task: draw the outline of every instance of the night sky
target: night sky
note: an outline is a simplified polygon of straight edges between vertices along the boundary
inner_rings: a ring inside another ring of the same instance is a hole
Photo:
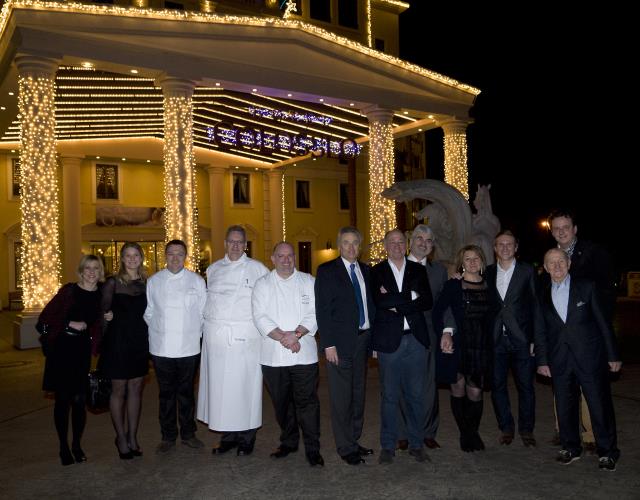
[[[632,117],[631,75],[623,62],[636,59],[624,55],[633,31],[623,27],[624,13],[603,11],[561,13],[539,4],[515,3],[521,11],[485,7],[487,2],[448,2],[446,6],[423,0],[410,0],[411,8],[401,15],[401,58],[442,73],[482,89],[471,112],[475,120],[468,133],[469,146],[470,188],[472,197],[478,183],[492,185],[493,212],[500,218],[503,228],[511,228],[520,239],[520,257],[531,262],[540,262],[544,251],[553,245],[552,237],[538,225],[555,206],[568,207],[577,213],[578,235],[600,242],[612,251],[619,271],[640,271],[636,249],[629,243],[639,225],[636,218],[640,191],[637,154],[632,147],[639,139],[631,137],[632,127],[624,124]],[[441,148],[441,131],[427,133],[428,146],[435,146],[427,157],[428,176],[442,179],[442,153],[432,153],[438,143]],[[604,35],[611,28],[616,33]]]

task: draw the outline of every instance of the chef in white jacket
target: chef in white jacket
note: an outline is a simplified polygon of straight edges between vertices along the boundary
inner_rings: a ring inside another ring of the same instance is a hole
[[[206,299],[206,288],[203,278],[196,273],[184,268],[187,251],[185,243],[179,239],[167,242],[165,249],[166,269],[155,274],[148,280],[146,289],[147,306],[143,317],[148,326],[149,346],[159,387],[159,412],[162,440],[155,451],[162,455],[174,448],[178,433],[176,413],[178,413],[182,443],[193,448],[203,448],[203,443],[195,437],[196,427],[194,416],[195,411],[194,382],[199,363],[200,341],[202,334],[203,312]]]
[[[238,456],[251,455],[255,442],[257,428],[262,425],[262,376],[260,364],[261,337],[252,320],[251,297],[255,282],[270,271],[261,263],[248,257],[244,252],[246,244],[246,232],[241,226],[232,226],[227,229],[225,240],[226,256],[207,268],[207,293],[198,396],[197,418],[207,424],[209,428],[222,433],[220,443],[212,449],[214,454],[223,454],[236,447]]]
[[[256,282],[253,293],[252,302],[254,322],[263,337],[261,359],[264,381],[273,402],[277,420],[281,430],[280,445],[270,456],[280,460],[298,449],[301,427],[307,460],[311,466],[324,466],[324,461],[319,452],[320,421],[319,402],[317,394],[318,374],[318,356],[315,335],[317,328],[315,309],[314,278],[309,274],[296,271],[294,247],[290,243],[280,242],[274,248],[271,259],[276,269]]]

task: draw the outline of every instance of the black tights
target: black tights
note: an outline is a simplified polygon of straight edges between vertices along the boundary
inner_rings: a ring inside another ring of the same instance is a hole
[[[112,391],[110,399],[110,409],[112,421],[116,434],[116,444],[120,453],[127,453],[129,449],[138,450],[137,433],[140,416],[142,393],[144,385],[144,377],[138,377],[133,379],[112,379]]]
[[[63,451],[69,450],[68,439],[68,431],[69,409],[71,409],[72,423],[72,449],[80,449],[80,443],[86,422],[85,399],[84,393],[75,394],[62,391],[56,391],[55,395],[54,416],[54,421],[60,444],[60,450]]]

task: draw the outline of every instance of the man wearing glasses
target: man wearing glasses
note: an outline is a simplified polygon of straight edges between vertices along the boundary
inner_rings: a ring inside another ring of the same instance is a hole
[[[223,454],[237,447],[237,456],[251,455],[254,447],[257,429],[262,425],[262,375],[260,361],[262,339],[252,320],[251,296],[255,282],[270,271],[261,263],[248,257],[244,252],[247,242],[244,227],[234,225],[227,229],[225,241],[225,257],[212,264],[207,270],[207,299],[204,315],[205,319],[198,398],[197,418],[207,424],[211,430],[222,432],[220,443],[212,449],[213,454]]]

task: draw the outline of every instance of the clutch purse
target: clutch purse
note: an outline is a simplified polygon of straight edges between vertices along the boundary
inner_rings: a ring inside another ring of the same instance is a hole
[[[86,403],[87,408],[91,413],[98,414],[105,412],[109,410],[109,403],[111,392],[111,380],[103,375],[99,369],[94,369],[89,372],[88,377],[88,383]]]

